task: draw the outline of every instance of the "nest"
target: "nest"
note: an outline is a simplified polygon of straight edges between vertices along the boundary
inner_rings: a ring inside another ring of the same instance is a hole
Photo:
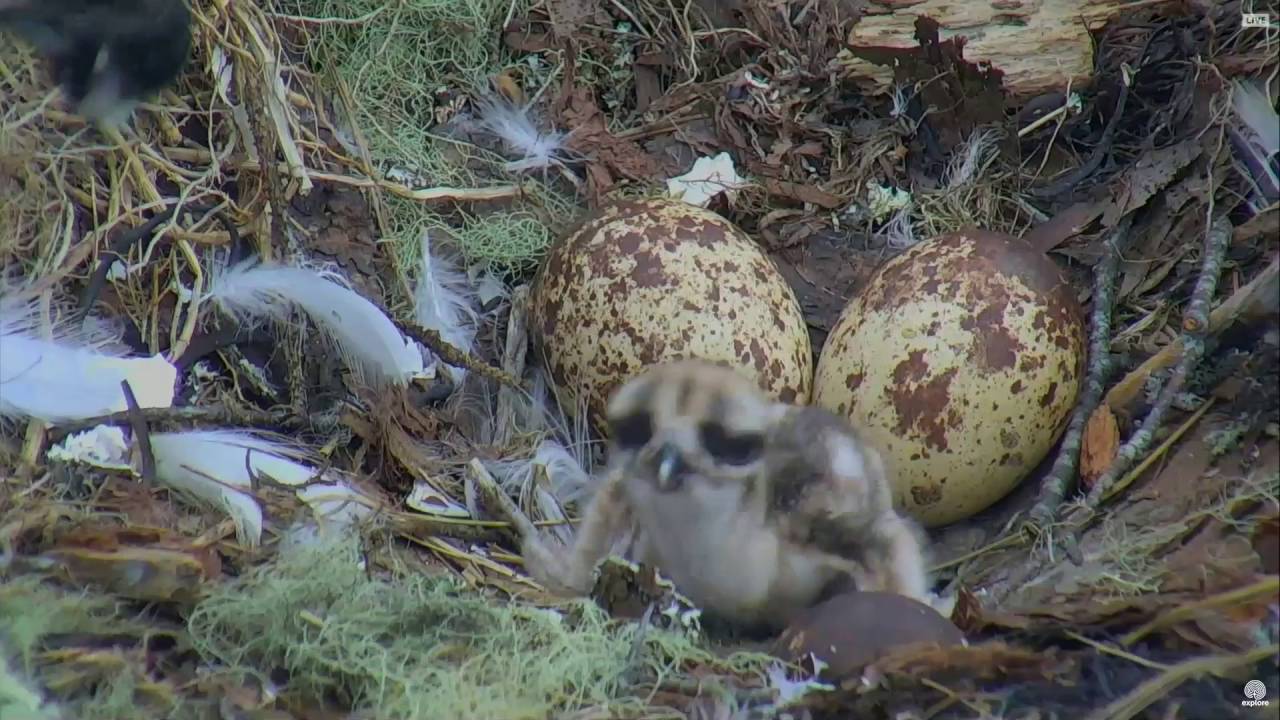
[[[184,75],[116,130],[91,127],[67,110],[42,61],[21,43],[0,46],[0,254],[6,298],[30,299],[46,329],[94,316],[137,355],[165,355],[184,378],[174,405],[58,424],[5,420],[0,433],[0,573],[0,639],[0,706],[40,716],[135,717],[139,709],[176,716],[271,710],[297,717],[352,711],[379,717],[754,717],[775,714],[785,696],[793,713],[837,717],[853,706],[870,716],[1136,717],[1154,707],[1192,717],[1234,711],[1245,679],[1277,687],[1273,570],[1251,549],[1275,535],[1280,480],[1259,457],[1277,420],[1274,378],[1255,339],[1227,339],[1176,382],[1177,404],[1161,401],[1189,342],[1183,310],[1256,307],[1274,249],[1251,177],[1231,150],[1230,79],[1250,75],[1274,84],[1276,37],[1239,27],[1240,3],[1176,12],[1152,6],[1111,20],[1095,32],[1093,79],[1085,86],[1017,103],[1000,92],[1000,77],[964,60],[963,46],[923,20],[880,94],[855,79],[846,40],[860,14],[843,3],[626,3],[276,0],[270,3],[194,2],[196,46]],[[1210,447],[1217,470],[1163,512],[1134,499],[1103,520],[1047,492],[1050,522],[1024,523],[1039,484],[969,525],[939,534],[939,575],[961,593],[954,620],[970,634],[971,648],[896,655],[856,681],[813,684],[814,667],[713,644],[681,622],[676,599],[651,600],[633,570],[614,568],[607,601],[563,603],[524,576],[506,524],[489,519],[473,498],[476,467],[496,477],[533,517],[560,534],[588,494],[597,441],[525,353],[525,288],[546,246],[581,213],[613,196],[654,193],[700,157],[728,151],[750,184],[712,204],[762,242],[796,287],[819,340],[873,264],[927,238],[973,225],[1030,237],[1074,273],[1082,299],[1113,298],[1112,332],[1101,344],[1118,362],[1094,403],[1115,415],[1083,414],[1075,440],[1081,478],[1112,500],[1135,484],[1165,482],[1189,448]],[[49,448],[102,423],[149,433],[251,427],[307,449],[308,464],[349,476],[367,510],[357,530],[329,534],[297,489],[265,481],[245,492],[266,511],[262,543],[245,543],[241,517],[124,468],[90,467],[49,457]],[[203,306],[223,264],[253,255],[271,263],[304,259],[342,277],[438,359],[435,378],[401,388],[365,383],[301,313],[278,325],[254,326]],[[479,294],[465,343],[418,326],[426,238]],[[1117,437],[1163,404],[1145,447],[1123,448]],[[1239,222],[1215,252],[1208,209]],[[487,108],[505,108],[518,130],[497,131]],[[1214,252],[1222,282],[1197,291]],[[622,606],[678,610],[627,619]],[[1116,259],[1116,227],[1125,227],[1128,254]]]

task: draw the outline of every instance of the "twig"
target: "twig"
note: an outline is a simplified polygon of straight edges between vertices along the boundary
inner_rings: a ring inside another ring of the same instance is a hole
[[[1067,630],[1063,634],[1068,637],[1091,647],[1102,653],[1114,656],[1148,668],[1162,671],[1168,669],[1168,665],[1150,660],[1099,641],[1092,639],[1073,631]]]
[[[1024,542],[1025,538],[1017,534],[1011,534],[966,554],[935,565],[929,568],[929,572],[938,572],[963,563],[981,556],[987,553],[1019,546]]]
[[[528,390],[526,383],[504,371],[491,365],[476,357],[460,350],[443,340],[438,331],[422,327],[416,324],[403,323],[386,313],[401,333],[427,347],[448,364],[455,367],[461,367],[513,387]]]
[[[987,714],[983,708],[964,698],[954,691],[941,684],[926,677],[919,677],[921,684],[943,694],[949,699],[964,705],[966,708],[975,713],[980,717]]]
[[[468,463],[467,471],[484,500],[505,519],[520,537],[537,537],[536,527],[532,522],[506,493],[501,489],[496,480],[483,465],[479,459],[473,459]]]
[[[1121,475],[1141,456],[1147,452],[1169,408],[1204,355],[1209,326],[1209,308],[1217,287],[1223,259],[1232,234],[1231,225],[1225,217],[1220,216],[1212,220],[1206,233],[1200,274],[1184,316],[1183,355],[1157,400],[1140,427],[1118,451],[1110,467],[1096,480],[1087,497],[1086,507],[1091,510],[1096,507]]]
[[[150,434],[147,421],[140,408],[128,380],[122,380],[121,385],[127,407],[126,411],[140,455],[140,472],[142,480],[149,486],[155,486],[155,462],[150,440]]]
[[[500,537],[507,524],[495,521],[458,520],[421,514],[402,512],[393,512],[388,514],[390,524],[398,534],[408,537],[427,537],[440,536],[470,542],[493,541]]]
[[[1238,317],[1255,312],[1254,306],[1258,306],[1268,293],[1274,298],[1274,287],[1280,280],[1280,256],[1273,256],[1270,265],[1246,285],[1240,288],[1210,313],[1208,333],[1217,333],[1236,321]],[[1183,350],[1184,341],[1180,338],[1166,346],[1112,387],[1103,401],[1117,413],[1132,401],[1150,375],[1175,363]]]
[[[197,422],[213,425],[246,425],[288,428],[300,428],[305,426],[306,418],[299,418],[286,413],[234,410],[224,407],[190,406],[192,407],[142,408],[138,411],[148,424],[177,424]],[[101,425],[118,425],[130,423],[133,418],[128,410],[61,424],[49,431],[52,441],[58,441],[71,433]]]
[[[1095,172],[1112,148],[1113,139],[1120,120],[1124,115],[1131,79],[1130,73],[1126,67],[1122,72],[1119,94],[1114,110],[1105,127],[1101,137],[1088,158],[1081,166],[1045,186],[1030,189],[1027,194],[1038,198],[1053,197],[1078,185]],[[1138,56],[1140,60],[1145,55],[1146,49],[1144,45],[1143,53]]]
[[[1200,419],[1216,402],[1216,398],[1210,397],[1153,451],[1137,465],[1130,470],[1127,475],[1113,486],[1112,490],[1105,494],[1102,499],[1106,501],[1126,488],[1179,441]]]
[[[1270,645],[1238,655],[1194,658],[1174,665],[1155,677],[1141,684],[1120,698],[1090,714],[1085,720],[1128,720],[1138,715],[1154,702],[1163,697],[1183,682],[1207,674],[1218,675],[1242,666],[1252,665],[1280,652],[1280,645]]]
[[[1084,384],[1083,396],[1076,407],[1052,468],[1043,481],[1038,500],[1030,512],[1028,523],[1033,527],[1043,527],[1052,522],[1064,498],[1074,484],[1086,425],[1102,399],[1111,366],[1110,357],[1111,328],[1118,271],[1121,258],[1129,243],[1129,234],[1134,215],[1128,214],[1121,219],[1106,242],[1104,255],[1094,268],[1095,275],[1088,368]]]
[[[1053,110],[1046,113],[1018,131],[1016,136],[1021,138],[1033,132],[1073,110],[1079,113],[1079,109],[1073,102],[1071,97],[1070,88],[1066,93],[1062,104]]]
[[[1207,597],[1201,600],[1176,607],[1160,615],[1124,636],[1119,641],[1121,645],[1130,646],[1154,631],[1192,619],[1204,611],[1221,609],[1263,599],[1274,599],[1280,592],[1280,576],[1272,575],[1250,585]]]
[[[411,200],[427,202],[443,200],[468,201],[486,201],[519,198],[524,190],[518,185],[503,185],[485,188],[471,188],[439,187],[415,189],[395,182],[313,171],[309,174],[314,180],[331,182],[356,187],[385,190],[396,196]]]
[[[157,213],[140,226],[122,232],[111,245],[107,252],[103,254],[96,269],[81,294],[79,301],[80,306],[74,319],[81,323],[90,312],[105,285],[112,266],[117,260],[126,260],[129,249],[136,243],[149,238],[160,224],[169,220],[179,207],[174,204]]]

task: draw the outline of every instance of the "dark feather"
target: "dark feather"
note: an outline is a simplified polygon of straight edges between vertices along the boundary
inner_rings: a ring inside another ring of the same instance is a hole
[[[0,0],[0,26],[26,40],[51,63],[54,77],[80,112],[95,119],[117,116],[172,83],[185,67],[192,44],[191,13],[184,0]]]

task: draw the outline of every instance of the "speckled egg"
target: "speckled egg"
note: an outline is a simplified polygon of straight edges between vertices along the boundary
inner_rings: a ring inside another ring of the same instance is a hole
[[[530,296],[530,329],[535,348],[557,386],[586,399],[591,416],[601,430],[605,405],[614,389],[650,365],[679,359],[700,358],[738,368],[779,400],[807,403],[811,395],[813,359],[806,327],[797,298],[774,264],[748,236],[718,213],[676,200],[643,199],[614,202],[592,213],[580,227],[550,249],[532,284]]]
[[[838,318],[821,351],[815,376],[814,402],[849,417],[883,451],[890,466],[896,505],[930,528],[968,518],[1004,497],[1044,458],[1064,430],[1084,377],[1085,327],[1073,290],[1052,260],[1022,239],[973,229],[922,242],[882,265]]]

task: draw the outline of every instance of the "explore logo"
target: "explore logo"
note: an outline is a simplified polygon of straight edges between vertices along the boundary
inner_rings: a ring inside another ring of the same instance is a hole
[[[1244,686],[1243,693],[1247,699],[1242,701],[1242,706],[1249,707],[1264,707],[1269,706],[1270,701],[1264,699],[1267,691],[1265,686],[1260,680],[1251,680]]]

